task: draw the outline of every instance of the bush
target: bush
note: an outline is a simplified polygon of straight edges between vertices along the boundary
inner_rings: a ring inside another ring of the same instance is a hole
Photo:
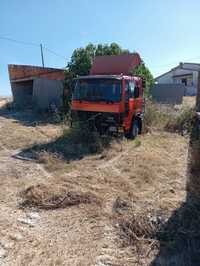
[[[93,129],[91,129],[90,125],[87,123],[76,122],[75,124],[74,122],[74,127],[69,129],[64,129],[63,136],[67,141],[74,144],[78,146],[80,153],[92,153],[101,152],[104,148],[108,146],[111,140],[109,136],[104,137],[100,136],[98,132]]]
[[[152,101],[148,100],[146,103],[145,117],[144,122],[144,131],[147,132],[154,130],[154,129],[159,130],[163,130],[171,132],[176,132],[182,134],[189,134],[191,131],[195,113],[193,109],[186,107],[180,108],[178,109],[171,105],[153,103]]]
[[[191,132],[192,128],[193,120],[194,122],[195,113],[193,109],[186,107],[184,109],[180,110],[180,112],[177,116],[170,120],[168,122],[165,127],[167,131],[177,132],[183,134],[188,134]]]
[[[145,65],[143,62],[142,64],[138,65],[138,66],[132,70],[130,74],[133,75],[137,76],[142,77],[143,80],[145,81],[144,94],[149,97],[150,95],[150,89],[153,85],[154,84],[154,80],[153,76],[150,71]]]
[[[172,119],[172,115],[173,116],[171,107],[164,105],[153,103],[152,101],[148,100],[147,101],[145,107],[145,111],[144,128],[145,132],[151,131],[154,129],[156,129],[163,130],[168,122]]]

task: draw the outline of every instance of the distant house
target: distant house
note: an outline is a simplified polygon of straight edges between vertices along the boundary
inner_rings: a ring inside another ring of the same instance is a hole
[[[158,84],[181,84],[184,86],[185,90],[184,94],[188,96],[193,96],[197,94],[198,73],[197,71],[192,71],[189,69],[195,69],[199,67],[200,67],[200,64],[196,63],[182,63],[177,66],[169,71],[155,78],[155,82]],[[183,67],[184,69],[181,68]]]
[[[63,103],[63,91],[64,71],[63,69],[49,68],[36,66],[24,65],[8,65],[8,68],[13,98],[14,103],[22,108],[29,107],[40,109],[48,109],[51,104],[53,104],[58,107],[61,107]]]

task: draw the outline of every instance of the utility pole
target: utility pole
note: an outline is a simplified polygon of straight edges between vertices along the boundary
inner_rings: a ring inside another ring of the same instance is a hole
[[[190,138],[189,153],[188,171],[187,190],[187,194],[188,200],[192,200],[194,204],[200,204],[200,66],[196,67],[192,67],[190,68],[186,67],[185,68],[183,63],[181,63],[180,66],[183,69],[193,71],[197,71],[198,73],[197,89],[196,102],[196,115],[193,123],[192,130]]]
[[[41,54],[42,64],[43,68],[44,66],[44,60],[43,51],[43,47],[41,43],[40,46]]]

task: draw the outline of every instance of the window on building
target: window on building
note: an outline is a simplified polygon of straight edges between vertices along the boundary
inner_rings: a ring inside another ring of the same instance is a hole
[[[187,78],[183,78],[181,79],[182,85],[183,83],[186,87],[187,85]]]

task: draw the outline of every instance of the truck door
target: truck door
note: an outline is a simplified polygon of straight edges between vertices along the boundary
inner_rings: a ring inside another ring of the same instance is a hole
[[[135,85],[134,81],[126,81],[125,94],[125,105],[126,115],[128,116],[130,112],[133,112],[136,108],[137,110],[137,104],[139,96],[139,88]]]
[[[130,128],[132,121],[132,120],[134,113],[136,113],[139,106],[139,101],[140,91],[138,86],[136,86],[135,82],[131,80],[130,81],[126,80],[125,87],[125,128],[128,130]]]

